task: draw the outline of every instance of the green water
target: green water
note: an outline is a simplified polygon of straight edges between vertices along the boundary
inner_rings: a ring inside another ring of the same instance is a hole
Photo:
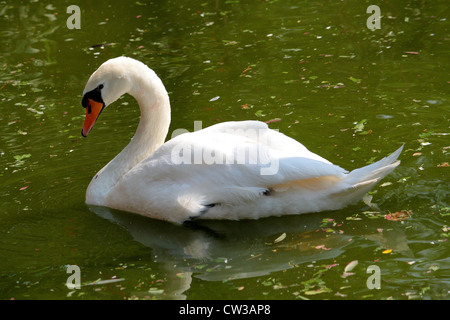
[[[449,299],[450,282],[449,235],[449,93],[449,30],[447,1],[380,1],[381,29],[372,31],[366,27],[368,1],[214,1],[114,1],[76,1],[81,10],[81,29],[67,29],[67,2],[0,1],[0,299],[401,299]],[[137,125],[139,113],[134,100],[127,95],[106,110],[87,139],[80,135],[85,110],[81,106],[81,95],[88,77],[105,59],[125,55],[144,61],[160,75],[171,97],[172,113],[171,131],[182,128],[192,131],[197,120],[205,127],[221,121],[254,119],[270,121],[270,126],[304,143],[310,150],[349,170],[380,159],[405,143],[400,166],[371,192],[374,209],[362,202],[340,211],[239,222],[204,222],[191,226],[178,226],[108,209],[90,208],[84,204],[85,189],[93,176],[128,143]],[[69,289],[66,285],[68,265],[80,266],[81,289]],[[380,289],[368,287],[370,265],[379,268]],[[410,218],[397,221],[387,220],[385,214],[411,210]]]

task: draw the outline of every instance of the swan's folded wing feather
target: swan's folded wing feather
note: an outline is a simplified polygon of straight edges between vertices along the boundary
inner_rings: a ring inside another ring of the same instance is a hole
[[[334,175],[340,176],[346,171],[310,151],[300,143],[276,131],[267,128],[267,124],[257,121],[244,121],[240,122],[229,122],[212,126],[197,132],[182,134],[167,142],[146,159],[142,165],[157,166],[159,170],[154,170],[156,174],[161,173],[164,177],[179,179],[183,181],[190,177],[194,180],[199,181],[209,179],[218,184],[229,184],[236,181],[236,185],[257,187],[289,181],[307,179],[315,177]]]
[[[154,183],[165,180],[172,180],[175,185],[179,180],[191,187],[183,189],[182,193],[189,192],[189,200],[197,194],[203,205],[223,201],[242,201],[254,199],[261,196],[267,188],[293,181],[302,180],[326,176],[342,177],[346,171],[309,151],[304,146],[282,134],[267,128],[265,123],[254,121],[244,121],[249,125],[242,126],[242,122],[219,124],[197,132],[180,135],[166,143],[140,164],[141,172],[151,175],[147,181]],[[258,134],[253,132],[248,128],[264,130]]]

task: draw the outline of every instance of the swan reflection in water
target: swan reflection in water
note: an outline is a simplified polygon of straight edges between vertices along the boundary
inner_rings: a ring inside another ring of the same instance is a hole
[[[163,299],[186,299],[185,293],[190,287],[194,277],[206,281],[224,281],[262,276],[295,267],[301,264],[336,258],[346,251],[346,247],[353,243],[352,238],[362,236],[384,247],[394,248],[398,252],[409,253],[410,251],[401,232],[378,232],[376,227],[372,229],[362,225],[360,230],[350,233],[335,232],[331,233],[324,232],[321,226],[326,214],[319,215],[315,214],[294,216],[275,217],[257,220],[226,221],[210,220],[201,220],[180,225],[149,218],[104,207],[91,206],[89,210],[127,230],[134,240],[151,249],[154,259],[167,274],[163,290],[154,298]],[[332,212],[332,216],[346,220],[339,212]],[[390,223],[379,218],[380,224]]]

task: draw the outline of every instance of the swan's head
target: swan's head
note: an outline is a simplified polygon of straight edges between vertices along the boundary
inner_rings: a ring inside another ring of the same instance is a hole
[[[86,137],[94,125],[104,108],[105,108],[130,90],[131,84],[129,73],[129,65],[134,59],[123,57],[118,58],[110,59],[104,63],[92,74],[87,83],[83,92],[82,104],[85,109],[86,107],[86,116],[81,134]]]

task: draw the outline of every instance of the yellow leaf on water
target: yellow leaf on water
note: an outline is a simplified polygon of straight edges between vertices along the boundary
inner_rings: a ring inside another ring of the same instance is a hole
[[[392,249],[387,249],[381,252],[384,254],[388,254],[392,252]]]

